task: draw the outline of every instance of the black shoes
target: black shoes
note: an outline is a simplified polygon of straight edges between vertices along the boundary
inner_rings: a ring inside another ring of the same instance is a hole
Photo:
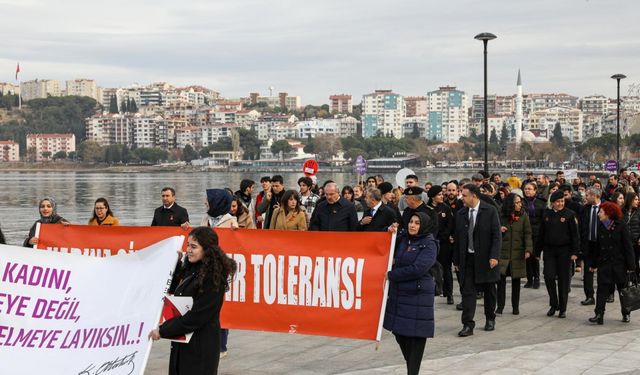
[[[560,318],[566,318],[566,312],[564,311],[560,311],[559,315],[557,316]]]
[[[487,320],[484,329],[486,331],[494,331],[495,329],[495,320]]]
[[[555,315],[556,309],[553,307],[552,307],[548,310],[547,315],[548,316],[550,317]]]
[[[596,323],[599,325],[603,325],[603,314],[595,313],[597,314],[593,317],[588,319],[590,323]],[[624,320],[624,315],[623,318]]]
[[[458,303],[456,306],[456,310],[461,311],[463,310],[463,305],[462,303]]]
[[[482,299],[484,296],[484,292],[477,292],[476,295],[476,299]]]
[[[502,307],[498,307],[495,312],[495,314],[501,316],[503,313],[503,309]]]
[[[533,282],[533,284],[532,288],[535,289],[539,289],[540,285],[540,281],[539,278],[535,278]]]
[[[472,328],[468,326],[464,326],[463,328],[458,334],[459,337],[467,337],[473,335],[473,328]]]
[[[587,297],[586,299],[580,302],[582,306],[590,305],[594,305],[595,303],[595,301],[593,297]]]
[[[517,307],[513,308],[513,315],[519,315],[519,309],[520,308]]]
[[[614,294],[613,293],[608,296],[610,297],[608,297],[606,302],[609,303],[613,303],[615,300]]]
[[[630,321],[630,314],[624,314],[622,317],[622,322],[627,323],[631,322]]]
[[[449,305],[453,305],[454,303],[454,301],[453,296],[447,296],[447,304]]]
[[[532,288],[533,284],[533,282],[529,280],[524,284],[523,288]]]

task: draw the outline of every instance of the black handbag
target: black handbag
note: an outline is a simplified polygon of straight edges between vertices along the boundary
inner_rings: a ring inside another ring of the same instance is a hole
[[[638,280],[634,273],[628,273],[628,279],[627,286],[620,291],[620,296],[622,308],[627,311],[632,311],[640,309],[640,287],[638,284]]]

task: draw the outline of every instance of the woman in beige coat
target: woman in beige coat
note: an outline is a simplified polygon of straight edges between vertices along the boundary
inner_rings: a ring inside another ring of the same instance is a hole
[[[274,210],[269,228],[269,229],[284,230],[307,230],[306,211],[301,209],[300,201],[298,193],[294,190],[287,190],[284,194],[280,203],[279,207]]]
[[[237,218],[238,228],[255,229],[257,228],[253,221],[248,209],[244,206],[239,197],[234,196],[232,200],[230,209],[229,214]]]

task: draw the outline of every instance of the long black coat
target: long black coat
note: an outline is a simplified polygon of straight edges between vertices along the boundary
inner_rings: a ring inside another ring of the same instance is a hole
[[[631,244],[629,233],[627,228],[623,221],[619,220],[614,220],[610,228],[606,228],[600,221],[598,224],[598,239],[595,254],[589,254],[593,262],[593,267],[597,268],[598,284],[626,283],[626,270],[635,270],[635,256]]]
[[[486,283],[497,282],[500,278],[500,267],[490,268],[489,259],[499,259],[501,250],[502,238],[498,213],[494,206],[480,200],[480,205],[476,216],[473,239],[474,243],[475,259],[475,283]],[[468,252],[469,207],[465,207],[457,212],[455,221],[456,227],[456,247],[453,258],[453,263],[460,268],[460,273],[461,283],[464,276],[465,259]]]
[[[314,231],[357,231],[359,225],[355,206],[342,196],[335,204],[329,204],[326,199],[318,202],[316,207],[312,214],[309,226],[309,230]]]
[[[433,278],[429,271],[435,262],[438,251],[438,245],[432,234],[421,231],[416,237],[408,237],[404,234],[399,234],[394,254],[394,264],[392,270],[388,272],[388,278],[390,282],[388,298],[386,306],[383,327],[388,330],[400,335],[414,337],[434,337],[434,302],[435,286]],[[425,215],[423,212],[418,215]]]
[[[209,282],[200,293],[195,281],[199,267],[192,267],[175,289],[174,296],[193,296],[193,304],[192,309],[181,317],[171,319],[163,323],[159,328],[160,336],[166,338],[179,336],[193,332],[190,342],[187,344],[172,342],[169,367],[169,375],[216,375],[218,366],[220,349],[220,326],[219,317],[225,293],[221,290],[217,292]]]

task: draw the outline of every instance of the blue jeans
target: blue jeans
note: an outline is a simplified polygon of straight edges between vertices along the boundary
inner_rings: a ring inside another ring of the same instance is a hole
[[[221,329],[220,340],[220,352],[226,352],[227,350],[227,346],[229,331],[228,329]]]

